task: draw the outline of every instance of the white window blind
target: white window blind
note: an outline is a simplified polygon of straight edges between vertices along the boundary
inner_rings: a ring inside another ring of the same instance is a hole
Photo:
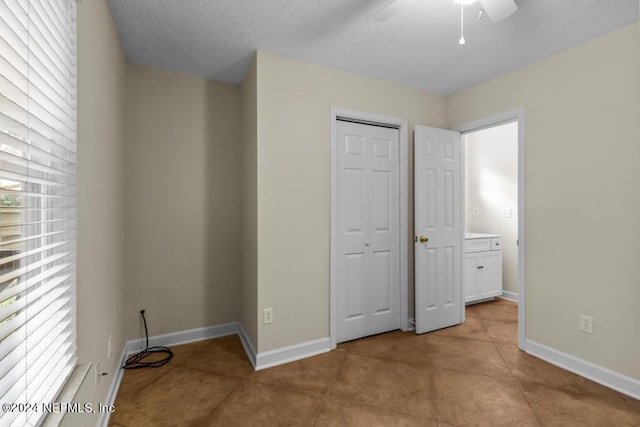
[[[0,403],[37,404],[53,402],[76,363],[75,320],[76,241],[76,0],[0,0],[0,379]],[[38,411],[0,411],[0,425],[38,425],[43,415],[40,406]]]

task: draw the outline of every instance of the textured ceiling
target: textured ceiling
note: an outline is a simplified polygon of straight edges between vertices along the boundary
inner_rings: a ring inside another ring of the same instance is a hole
[[[392,2],[386,0],[110,0],[111,8],[128,61],[192,74],[227,82],[241,82],[255,50],[263,50],[306,61],[444,94],[454,93],[637,21],[639,14],[639,0],[517,0],[518,12],[495,25],[486,17],[478,21],[478,4],[465,6],[465,46],[457,45],[460,34],[460,7],[451,0],[415,0],[386,22],[377,22],[371,15]]]

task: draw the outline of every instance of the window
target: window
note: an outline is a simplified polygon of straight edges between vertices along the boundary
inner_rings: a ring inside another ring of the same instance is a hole
[[[76,232],[76,40],[76,0],[0,0],[0,399],[1,403],[32,404],[53,402],[75,365],[76,357],[75,328]],[[41,406],[37,412],[0,411],[0,425],[35,425],[43,414]]]

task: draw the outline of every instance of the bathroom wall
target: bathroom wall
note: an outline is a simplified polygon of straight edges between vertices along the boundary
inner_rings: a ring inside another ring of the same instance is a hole
[[[517,272],[518,264],[517,251],[518,225],[518,123],[514,122],[465,134],[465,217],[466,231],[473,232],[498,234],[502,236],[503,276],[503,290],[512,293],[518,293]]]

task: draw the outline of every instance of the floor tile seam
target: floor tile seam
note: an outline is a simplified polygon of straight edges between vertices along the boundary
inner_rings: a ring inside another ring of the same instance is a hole
[[[503,353],[496,343],[496,348],[509,372],[519,391],[521,395],[524,399],[534,415],[539,426],[544,426],[532,402],[528,399],[520,381],[513,373],[513,371],[510,365],[506,359]]]
[[[419,369],[422,371],[428,371],[428,367],[426,368],[417,363],[414,364],[412,363],[401,361],[389,357],[374,355],[360,353],[354,352],[350,352],[349,354],[361,357],[367,357],[365,358],[375,359],[379,361],[397,363],[412,368]],[[430,360],[426,360],[425,363],[431,364]],[[434,366],[430,366],[431,368]]]
[[[306,392],[326,396],[333,385],[337,381],[341,367],[344,363],[346,359],[346,353],[345,356],[339,363],[338,368],[329,385],[324,390],[320,391],[313,389],[308,389],[306,388],[293,386],[289,384],[285,384],[267,380],[261,380],[258,376],[250,375],[244,379],[248,381],[263,385],[273,386],[277,386],[287,390],[299,393],[302,392]]]
[[[457,373],[458,374],[467,375],[467,374],[479,376],[488,378],[492,379],[503,380],[507,381],[511,378],[512,379],[510,372],[508,373],[509,377],[505,376],[499,376],[495,374],[486,373],[478,372],[471,372],[468,370],[461,370],[453,368],[448,368],[435,366],[436,369],[444,370]]]
[[[434,378],[433,380],[434,373],[433,366],[429,367],[433,369],[426,369],[421,366],[412,365],[405,362],[401,362],[396,360],[390,359],[385,359],[367,355],[356,354],[356,356],[363,357],[380,361],[400,364],[411,369],[418,369],[422,372],[429,375],[429,380],[431,385],[431,389],[432,395],[431,399],[435,398],[435,392],[433,384]],[[344,399],[352,402],[365,405],[376,408],[377,406],[369,404],[356,400],[350,398],[341,394],[336,394],[334,390],[340,376],[340,373],[342,369],[342,365],[338,371],[336,382],[332,386],[327,392],[327,395],[331,397]],[[408,414],[409,415],[416,417],[416,415]],[[346,361],[346,357],[345,359],[344,364]]]
[[[324,397],[329,396],[330,391],[333,389],[339,378],[342,371],[342,369],[348,357],[349,353],[348,351],[345,351],[344,355],[338,366],[331,382],[324,392]]]
[[[315,426],[316,425],[323,410],[325,406],[325,403],[328,398],[327,394],[323,395],[321,403],[316,411],[316,412],[313,418],[313,422],[312,422],[311,426]]]
[[[479,418],[484,420],[490,418],[488,417],[494,416],[494,412],[489,410],[481,409],[472,409],[472,411],[478,414]],[[448,420],[438,415],[437,419],[438,423],[443,423],[450,426],[465,427],[469,424],[458,424],[452,420]],[[536,422],[539,427],[547,427],[543,424],[542,424],[538,418],[538,415],[532,410]],[[457,402],[451,402],[443,400],[441,401],[450,404],[454,404]],[[469,408],[465,410],[470,410]]]
[[[531,403],[527,398],[522,388],[520,383],[513,374],[509,365],[497,346],[496,347],[503,361],[509,372],[513,384],[517,389],[529,408],[535,416],[538,425],[543,426],[539,418]],[[473,375],[485,377],[500,381],[504,380],[496,377],[492,375],[486,375],[481,373],[477,373],[461,372],[451,369],[445,368],[437,368],[442,370],[454,372],[461,374],[468,375]],[[437,388],[434,387],[435,405],[438,405],[438,395]],[[443,398],[442,401],[446,401]],[[443,422],[447,422],[445,419]],[[438,412],[438,416],[440,415]]]
[[[621,393],[614,390],[608,387],[602,386],[614,392],[617,400],[622,402],[621,406],[626,408],[633,414],[640,416],[640,411],[636,410],[637,409],[621,395]],[[605,396],[599,396],[595,394],[590,394],[584,397],[590,400],[595,400],[601,402],[605,402],[610,399]]]
[[[399,415],[406,416],[417,419],[423,421],[432,421],[435,419],[431,417],[426,417],[385,407],[357,400],[343,395],[337,394],[329,395],[326,396],[326,400],[332,399],[335,400],[341,400],[361,406],[365,406],[372,409],[381,410],[395,415]],[[435,398],[431,398],[432,403],[435,403]]]
[[[333,394],[331,394],[339,380],[344,369],[344,366],[348,357],[349,357],[350,353],[349,351],[346,351],[345,356],[344,356],[342,361],[338,367],[334,380],[327,389],[325,393],[325,396],[330,396]]]
[[[436,385],[436,373],[434,370],[434,374],[430,377],[431,388],[433,396],[433,406],[436,419],[436,424],[440,424],[440,408],[438,392]]]
[[[617,392],[619,396],[618,396],[625,404],[628,407],[634,412],[638,415],[640,416],[640,406],[637,407],[637,408],[622,395],[622,393],[618,392]]]
[[[481,322],[484,321],[496,322],[501,323],[518,323],[518,320],[506,320],[502,318],[501,319],[489,318],[478,318]]]
[[[483,343],[484,344],[495,344],[490,336],[489,341],[485,340],[481,340],[470,337],[449,335],[440,335],[437,337],[442,338],[444,338],[448,340],[463,340],[463,342]],[[465,350],[461,350],[459,351],[455,351],[455,353],[465,353]],[[488,336],[488,332],[487,330],[487,334]]]
[[[484,324],[483,320],[486,320],[484,319],[480,319],[481,321],[482,326],[485,330],[491,341],[495,346],[502,344],[508,344],[513,345],[513,343],[502,340],[499,338],[494,337],[489,330],[489,328]],[[495,322],[510,323],[516,323],[516,327],[517,325],[517,321],[513,322],[507,321],[498,321],[489,319],[485,319],[487,320]]]
[[[493,342],[490,336],[486,339],[477,338],[470,334],[456,334],[452,333],[450,334],[441,334],[437,335],[438,337],[455,338],[463,339],[469,341],[487,343],[491,343]],[[487,331],[483,329],[484,331],[488,333]]]
[[[311,389],[300,387],[293,386],[289,384],[285,384],[271,381],[260,380],[256,378],[250,377],[242,379],[245,381],[252,384],[270,387],[289,392],[299,394],[309,395],[310,394],[314,395],[314,397],[319,398],[326,396],[326,391],[319,391]]]
[[[223,403],[229,400],[230,396],[240,388],[241,388],[244,382],[240,380],[226,395],[222,400],[215,405],[207,415],[203,416],[201,420],[194,425],[198,426],[202,426],[214,413],[217,410],[223,405]]]
[[[498,381],[504,383],[509,383],[509,378],[503,377],[497,377],[496,375],[481,373],[465,371],[461,371],[454,369],[441,367],[437,367],[437,369],[443,371],[452,372],[456,374],[482,377]],[[511,375],[510,381],[515,385],[519,387],[517,388],[520,389],[518,381]],[[437,391],[434,386],[434,395]]]
[[[499,344],[505,344],[503,343],[498,341],[498,339],[493,336],[489,330],[489,328],[485,325],[483,321],[485,319],[480,319],[480,322],[487,335],[490,339],[492,344],[498,349],[499,348],[497,348]],[[505,360],[503,357],[503,361],[507,364]],[[491,319],[486,319],[489,320]]]
[[[240,376],[222,372],[209,370],[205,369],[195,366],[183,365],[178,365],[183,368],[191,370],[200,372],[206,374],[219,376],[227,378],[236,379],[242,381],[248,378],[248,376]]]
[[[149,382],[132,392],[125,398],[121,401],[115,405],[116,408],[127,401],[132,397],[136,395],[159,380],[161,378],[176,368],[176,366],[172,366],[167,368],[165,372],[159,375],[155,378]],[[120,384],[122,384],[122,381],[128,370],[123,368],[119,368],[124,370],[123,377]],[[116,393],[116,401],[118,396],[117,397],[118,391]],[[157,368],[148,368],[151,369],[159,369]],[[142,369],[147,369],[145,368],[139,368]],[[167,365],[162,365],[165,366]]]

